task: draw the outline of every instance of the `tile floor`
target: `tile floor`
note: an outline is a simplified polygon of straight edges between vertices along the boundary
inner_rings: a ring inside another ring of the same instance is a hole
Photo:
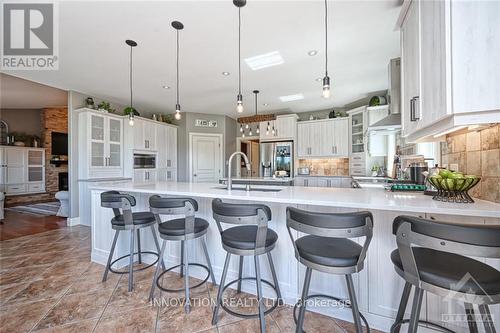
[[[210,300],[216,298],[217,288],[208,283],[192,291],[193,306],[189,316],[184,313],[182,303],[182,295],[157,291],[155,296],[157,300],[163,300],[166,304],[153,306],[147,301],[154,269],[138,272],[134,277],[134,292],[128,292],[126,275],[110,274],[106,283],[101,283],[103,266],[90,262],[90,229],[82,226],[60,229],[0,242],[0,332],[79,332],[205,332],[210,333],[243,332],[257,332],[259,325],[258,319],[243,319],[232,316],[221,310],[219,314],[219,323],[215,326],[211,325],[212,308]],[[308,333],[319,332],[350,333],[355,331],[352,324],[309,312],[306,316],[305,328]],[[295,328],[290,307],[281,306],[267,316],[267,332],[294,332]],[[164,277],[163,282],[174,288],[182,286],[182,281],[176,273]],[[229,295],[241,300],[251,300],[253,296],[229,290]],[[241,312],[255,311],[255,307],[238,307]]]

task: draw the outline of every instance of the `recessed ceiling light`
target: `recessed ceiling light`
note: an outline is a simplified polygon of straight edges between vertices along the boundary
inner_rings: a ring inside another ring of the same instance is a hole
[[[315,79],[315,81],[320,82],[322,82],[323,78],[319,77]]]
[[[230,75],[230,73],[225,71],[221,73],[223,74],[221,75],[228,76]]]
[[[316,50],[310,50],[309,52],[308,50],[308,54],[309,56],[313,56],[317,55],[318,51]]]
[[[279,65],[285,63],[282,57],[278,51],[274,51],[272,52],[252,57],[246,58],[245,61],[249,67],[253,70],[257,70],[273,66]]]
[[[304,98],[303,94],[300,93],[298,94],[284,96],[280,96],[279,98],[282,102],[286,102],[298,100],[304,99]]]
[[[164,89],[170,89],[170,86],[164,85],[161,87]]]
[[[263,103],[263,106],[269,106],[269,104],[267,103]]]

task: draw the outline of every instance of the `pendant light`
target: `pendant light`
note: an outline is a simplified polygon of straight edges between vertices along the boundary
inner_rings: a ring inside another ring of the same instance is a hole
[[[258,113],[257,111],[258,101],[257,97],[259,92],[259,90],[254,90],[253,92],[255,96],[255,115],[256,117]],[[257,123],[256,132],[258,135],[260,132],[260,128],[258,127],[260,127],[259,123]]]
[[[238,87],[237,104],[237,108],[236,106],[237,113],[241,113],[244,111],[243,104],[243,99],[241,91],[241,8],[245,6],[246,4],[246,0],[233,0],[233,4],[238,8]]]
[[[132,53],[133,48],[137,46],[136,42],[132,40],[127,40],[125,41],[128,46],[130,46],[130,61],[129,66],[130,68],[129,73],[129,77],[130,83],[129,81],[130,87],[130,106],[131,110],[129,114],[129,125],[132,126],[134,125],[134,119],[133,98],[132,76],[133,65],[132,67],[133,60],[132,56],[133,52]]]
[[[327,0],[324,1],[325,13],[325,23],[324,21],[325,27],[325,75],[323,79],[322,97],[325,98],[330,98],[330,79],[328,75],[328,15]]]
[[[252,127],[250,126],[249,132],[249,136],[253,136]]]
[[[174,29],[176,29],[176,94],[175,116],[176,121],[181,119],[181,107],[179,101],[179,31],[183,29],[185,27],[184,26],[181,22],[177,21],[173,21],[171,24]]]

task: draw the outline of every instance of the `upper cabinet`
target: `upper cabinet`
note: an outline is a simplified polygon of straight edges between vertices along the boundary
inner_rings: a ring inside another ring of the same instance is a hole
[[[311,121],[302,121],[297,124],[297,153],[299,158],[324,157],[348,157],[349,153],[349,131],[348,118],[331,119]]]
[[[136,117],[134,121],[133,129],[134,143],[134,150],[156,151],[157,147],[156,143],[157,137],[156,130],[157,132],[157,122],[152,121]]]
[[[497,90],[500,85],[500,64],[497,59],[500,52],[500,15],[500,2],[468,2],[405,0],[398,23],[401,30],[402,92],[402,133],[408,141],[431,141],[443,134],[465,126],[485,123],[500,122],[500,95]]]
[[[260,141],[274,141],[291,140],[295,140],[296,136],[297,124],[297,115],[292,114],[290,115],[281,115],[276,117],[277,120],[260,122],[259,126],[260,134]],[[269,132],[267,129],[269,125]]]
[[[103,113],[88,109],[81,109],[79,115],[79,126],[78,130],[79,142],[79,177],[83,179],[91,178],[114,177],[123,177],[123,117],[107,113]]]

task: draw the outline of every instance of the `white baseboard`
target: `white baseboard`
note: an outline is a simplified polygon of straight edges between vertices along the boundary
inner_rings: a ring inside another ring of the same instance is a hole
[[[68,217],[67,220],[67,225],[69,226],[73,226],[81,224],[80,222],[80,218],[79,216],[77,217]]]

